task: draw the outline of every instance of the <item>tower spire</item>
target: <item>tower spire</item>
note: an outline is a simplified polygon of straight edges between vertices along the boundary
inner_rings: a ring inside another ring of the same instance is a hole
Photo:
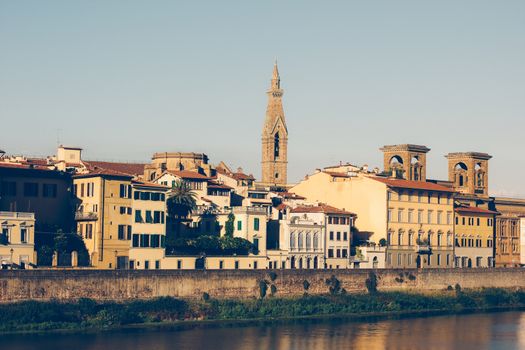
[[[275,60],[272,77],[271,83],[271,87],[270,89],[271,91],[280,90],[280,78],[278,70],[277,60]]]

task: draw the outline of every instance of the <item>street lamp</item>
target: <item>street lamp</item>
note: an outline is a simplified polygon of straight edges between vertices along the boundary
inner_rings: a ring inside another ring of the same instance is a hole
[[[13,269],[13,256],[14,250],[12,247],[10,250],[10,259],[11,269]]]

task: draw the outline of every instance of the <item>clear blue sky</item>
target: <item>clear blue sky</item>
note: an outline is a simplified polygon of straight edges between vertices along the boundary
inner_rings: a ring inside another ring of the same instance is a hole
[[[289,179],[295,182],[314,169],[342,161],[379,167],[381,160],[380,145],[398,143],[415,143],[430,146],[428,174],[434,178],[446,178],[446,152],[479,151],[493,154],[490,166],[491,193],[525,196],[524,176],[525,120],[525,0],[478,0],[256,1],[0,1],[0,149],[13,153],[44,155],[55,153],[58,129],[61,143],[85,147],[84,158],[147,161],[154,151],[204,151],[215,164],[222,160],[260,176],[260,135],[266,107],[266,95],[274,59],[278,58],[284,94],[284,105],[289,131]]]

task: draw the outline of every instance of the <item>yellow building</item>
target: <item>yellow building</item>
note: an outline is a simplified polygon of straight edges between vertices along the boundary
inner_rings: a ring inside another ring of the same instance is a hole
[[[132,206],[132,177],[118,172],[100,169],[86,174],[74,175],[74,193],[80,201],[76,214],[77,228],[78,233],[82,236],[90,256],[91,265],[97,268],[106,269],[123,269],[128,268],[129,250],[131,245],[133,217]]]
[[[495,248],[494,244],[495,224],[496,212],[476,207],[464,206],[460,206],[455,209],[455,266],[458,267],[470,268],[475,267],[494,267],[494,254]]]
[[[131,226],[131,247],[129,251],[129,269],[162,269],[162,260],[165,255],[166,217],[166,195],[168,191],[168,187],[156,184],[134,181],[132,183],[133,198],[131,210],[133,214],[133,222]],[[119,235],[129,235],[129,227],[124,225],[119,230]]]
[[[309,176],[294,187],[290,191],[305,197],[310,201],[321,202],[356,213],[359,218],[357,226],[358,232],[354,238],[364,244],[387,245],[386,260],[386,267],[453,267],[453,256],[454,228],[453,219],[453,189],[424,181],[414,181],[371,175],[363,173],[345,173],[320,171]]]
[[[33,213],[17,212],[0,212],[0,260],[1,268],[29,268],[36,263],[36,254],[34,249],[35,229],[35,217]]]

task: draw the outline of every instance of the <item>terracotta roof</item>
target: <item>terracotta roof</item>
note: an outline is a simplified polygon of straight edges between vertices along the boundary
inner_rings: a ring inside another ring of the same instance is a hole
[[[0,162],[0,167],[7,168],[28,169],[36,170],[55,171],[53,170],[48,168],[48,166],[35,165],[33,164],[20,163]]]
[[[349,178],[350,176],[346,173],[340,172],[326,171],[322,171],[325,173],[333,177]]]
[[[477,207],[473,207],[469,206],[467,207],[459,207],[455,208],[455,212],[462,213],[473,213],[490,214],[492,215],[499,214],[498,212],[485,209]]]
[[[116,162],[94,161],[83,161],[84,164],[88,170],[104,169],[121,173],[135,176],[144,174],[144,170],[145,164],[141,163],[122,163]]]
[[[301,196],[297,194],[290,192],[279,192],[278,194],[282,197],[286,199],[306,199],[306,197]]]
[[[371,179],[380,182],[384,183],[388,186],[397,188],[401,188],[421,190],[435,191],[442,192],[454,192],[454,190],[450,188],[433,183],[420,181],[413,181],[401,179],[386,178],[378,177],[368,177]]]
[[[286,204],[282,203],[280,204],[275,208],[280,211],[281,211],[287,208],[288,206]]]
[[[133,178],[133,175],[128,174],[121,172],[109,169],[97,168],[92,169],[94,170],[89,170],[89,172],[87,173],[74,175],[73,177],[76,178],[82,178],[96,176],[116,176],[120,177]]]
[[[221,174],[228,176],[235,179],[236,180],[255,180],[255,178],[250,173],[249,175],[242,172],[231,172],[221,167],[216,167],[216,171]]]
[[[134,180],[133,179],[132,183],[137,185],[140,186],[155,188],[162,189],[166,189],[166,190],[170,189],[170,187],[165,185],[149,182]]]
[[[208,182],[208,189],[222,189],[231,190],[232,188],[232,187],[222,184],[214,182],[215,181],[212,181]]]
[[[300,206],[295,208],[290,211],[293,213],[317,213],[332,214],[351,215],[356,216],[356,214],[324,204],[320,204],[316,206]]]
[[[166,172],[181,178],[184,179],[207,180],[210,178],[197,172],[185,170],[181,170],[179,171],[170,171]]]

